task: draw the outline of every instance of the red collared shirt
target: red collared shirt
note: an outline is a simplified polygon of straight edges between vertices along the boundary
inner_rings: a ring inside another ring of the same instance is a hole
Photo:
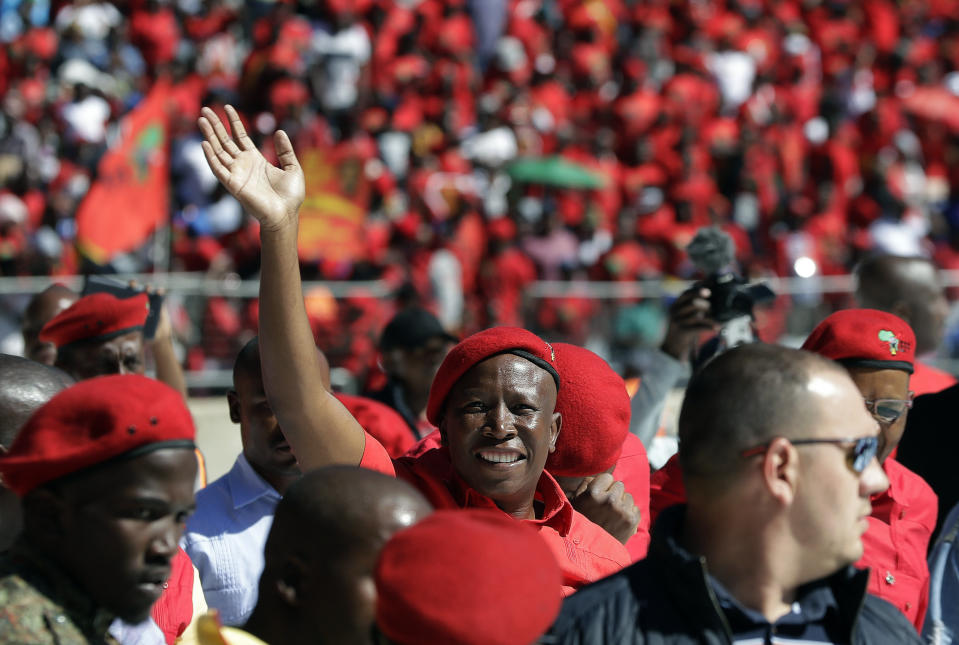
[[[627,492],[633,496],[634,502],[640,510],[640,522],[636,532],[625,545],[632,562],[636,562],[646,557],[650,540],[650,469],[646,450],[641,440],[633,434],[627,434],[620,456],[615,465],[612,475],[614,479],[623,483]],[[415,458],[442,445],[438,429],[427,436],[411,447],[405,456]]]
[[[868,588],[868,592],[894,604],[916,627],[921,630],[927,608],[930,577],[926,556],[931,534],[936,524],[938,509],[937,497],[929,485],[920,477],[892,458],[888,458],[882,465],[890,482],[888,490],[872,498],[872,513],[869,519],[869,528],[863,536],[864,556],[855,566],[871,569]]]
[[[522,521],[536,528],[549,546],[557,560],[563,573],[562,595],[568,596],[584,585],[612,574],[630,564],[630,558],[624,546],[598,526],[573,509],[556,481],[545,470],[537,485],[536,498],[544,505],[541,518]],[[402,478],[418,488],[436,508],[497,508],[492,500],[470,488],[453,470],[446,448],[434,448],[416,456],[391,460],[383,447],[368,434],[366,446],[360,466]]]
[[[869,527],[863,536],[864,554],[855,567],[871,569],[868,592],[894,604],[920,631],[928,604],[929,571],[926,557],[928,544],[937,519],[938,501],[934,492],[923,479],[890,457],[882,464],[891,485],[886,491],[872,498],[872,513],[869,519]],[[685,503],[686,497],[678,455],[674,455],[665,466],[652,476],[650,508],[653,522],[661,510],[676,503]]]

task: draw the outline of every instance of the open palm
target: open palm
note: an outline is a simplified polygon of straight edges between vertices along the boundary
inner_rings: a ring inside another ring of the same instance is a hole
[[[250,214],[260,221],[262,227],[275,230],[296,222],[297,212],[304,199],[305,191],[304,175],[294,153],[292,145],[286,133],[279,129],[273,137],[280,167],[276,167],[265,159],[250,139],[235,109],[228,105],[226,110],[234,137],[230,137],[220,119],[210,108],[204,107],[198,125],[205,139],[201,144],[210,167],[216,177]]]

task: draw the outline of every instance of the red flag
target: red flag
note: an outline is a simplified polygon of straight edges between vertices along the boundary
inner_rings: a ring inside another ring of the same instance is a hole
[[[299,227],[298,248],[300,260],[308,262],[322,259],[334,261],[354,260],[362,257],[365,249],[363,231],[369,197],[369,186],[364,174],[362,160],[346,150],[314,148],[299,154],[306,181],[306,197],[299,213]]]
[[[160,80],[138,105],[123,118],[119,143],[105,153],[99,164],[97,177],[77,211],[77,245],[80,252],[95,262],[105,264],[117,254],[133,250],[143,244],[159,225],[166,221],[169,209],[168,186],[169,181],[168,116],[165,107],[169,84]]]

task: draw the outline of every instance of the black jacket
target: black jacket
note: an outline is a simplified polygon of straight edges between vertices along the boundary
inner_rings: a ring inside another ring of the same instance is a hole
[[[692,557],[678,546],[676,538],[683,522],[684,506],[665,510],[657,521],[647,558],[611,576],[585,587],[564,602],[560,615],[549,634],[541,642],[568,645],[606,645],[727,644],[732,642],[732,634],[714,593],[708,583],[704,559]],[[854,645],[877,644],[903,645],[922,644],[915,629],[899,611],[883,600],[866,594],[868,573],[849,566],[827,579],[837,601],[842,622],[848,627],[848,642]]]

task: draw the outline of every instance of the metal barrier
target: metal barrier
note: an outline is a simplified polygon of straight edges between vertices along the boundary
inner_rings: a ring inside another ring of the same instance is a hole
[[[524,295],[523,313],[526,326],[552,340],[562,340],[587,345],[621,368],[627,367],[630,351],[657,344],[665,323],[668,304],[691,284],[682,280],[666,279],[639,282],[541,281],[530,284]],[[255,280],[244,281],[231,275],[217,280],[204,274],[175,273],[114,276],[166,288],[189,387],[194,394],[218,393],[231,385],[233,356],[256,331],[256,311],[259,283]],[[377,377],[376,339],[393,308],[390,286],[381,281],[359,282],[305,282],[303,286],[313,330],[334,368],[332,376],[335,385],[350,392]],[[798,346],[818,321],[836,309],[850,306],[854,279],[849,275],[806,278],[769,278],[766,282],[778,295],[772,307],[758,307],[755,314],[762,339]],[[5,349],[10,352],[19,329],[19,316],[30,297],[56,281],[79,291],[83,284],[83,276],[0,277],[0,334],[6,335]],[[945,369],[959,374],[959,360],[942,355],[932,362]],[[946,287],[959,287],[959,271],[943,271],[940,278]],[[950,314],[950,330],[959,328],[957,317]]]

